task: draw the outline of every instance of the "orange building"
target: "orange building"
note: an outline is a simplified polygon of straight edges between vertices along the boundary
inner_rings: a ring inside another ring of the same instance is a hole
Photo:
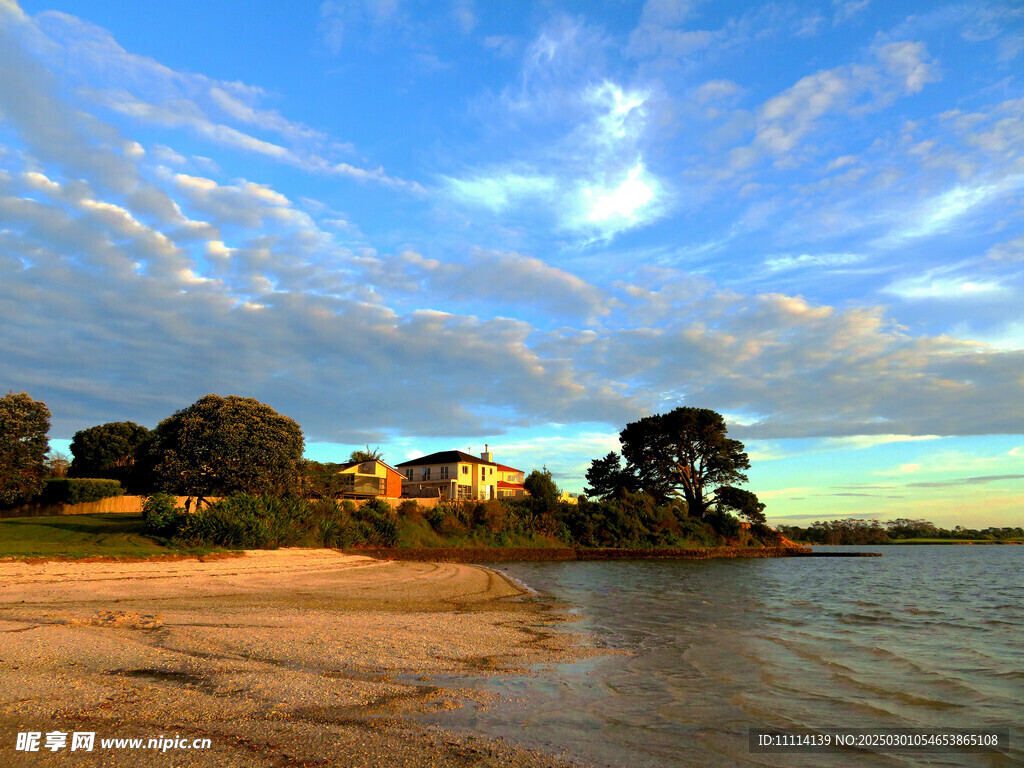
[[[403,476],[400,471],[379,460],[356,462],[345,465],[338,474],[342,484],[341,496],[348,498],[374,498],[397,499],[401,497]]]

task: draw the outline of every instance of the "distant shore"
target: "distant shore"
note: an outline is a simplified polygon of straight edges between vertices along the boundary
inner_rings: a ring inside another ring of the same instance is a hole
[[[0,664],[5,685],[0,694],[0,764],[39,766],[43,756],[14,750],[17,732],[96,732],[96,751],[63,755],[81,766],[141,766],[187,762],[189,766],[337,765],[342,766],[564,766],[557,756],[520,750],[496,741],[453,734],[413,723],[404,714],[457,707],[481,694],[431,685],[429,676],[514,670],[594,654],[581,637],[553,628],[565,619],[495,572],[469,565],[391,562],[326,550],[251,551],[238,558],[120,563],[0,562],[0,629],[5,647]],[[210,738],[212,749],[162,755],[129,749],[100,749],[99,738]]]

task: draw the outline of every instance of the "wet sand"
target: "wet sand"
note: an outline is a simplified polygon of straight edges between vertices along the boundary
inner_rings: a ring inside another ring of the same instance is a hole
[[[479,692],[433,687],[429,676],[516,669],[590,654],[577,635],[552,629],[563,619],[496,573],[473,565],[383,561],[326,550],[255,551],[238,558],[132,563],[0,562],[0,764],[7,766],[83,765],[89,766],[564,766],[560,757],[519,750],[506,744],[417,725],[403,715],[481,701]],[[96,732],[95,750],[15,751],[17,732]],[[102,749],[101,738],[210,738],[210,750]]]

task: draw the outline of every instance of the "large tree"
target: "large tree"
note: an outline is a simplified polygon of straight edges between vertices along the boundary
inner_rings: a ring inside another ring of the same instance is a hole
[[[48,434],[50,423],[50,412],[43,402],[33,400],[27,393],[9,393],[0,399],[0,505],[11,505],[31,498],[39,493],[43,487],[45,475],[45,458],[48,451]]]
[[[73,457],[70,473],[73,477],[109,478],[124,481],[128,479],[135,464],[138,450],[149,438],[151,432],[147,428],[130,422],[111,422],[81,430],[74,434],[70,447]]]
[[[298,486],[304,443],[302,431],[297,422],[254,399],[235,396],[222,397],[211,394],[164,420],[157,427],[149,449],[154,473],[159,486],[168,492],[197,497],[219,496],[238,491],[254,494],[282,495],[295,491]]]
[[[684,498],[691,516],[703,517],[716,502],[714,493],[721,487],[744,483],[748,479],[742,471],[750,467],[742,442],[728,438],[724,418],[716,411],[689,407],[680,407],[666,414],[650,416],[627,425],[620,434],[623,455],[627,461],[627,469],[638,477],[642,489],[661,499],[674,494]]]

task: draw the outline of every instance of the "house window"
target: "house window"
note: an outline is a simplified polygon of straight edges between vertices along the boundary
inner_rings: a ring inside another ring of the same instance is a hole
[[[405,470],[406,478],[410,481],[412,481],[413,477],[414,470],[411,468]]]
[[[468,474],[469,468],[467,465],[463,465],[462,464],[461,469],[462,474]]]
[[[464,485],[460,484],[457,490],[458,498],[464,500],[472,498],[472,487],[468,485]]]
[[[492,476],[494,473],[494,467],[490,468],[490,472],[489,472]]]
[[[440,469],[440,476],[442,480],[449,479],[449,466],[442,466]]]
[[[431,478],[431,468],[427,467],[422,470],[422,481],[429,481]]]
[[[482,466],[481,469],[481,480],[484,480],[486,477],[486,470],[487,468]]]

